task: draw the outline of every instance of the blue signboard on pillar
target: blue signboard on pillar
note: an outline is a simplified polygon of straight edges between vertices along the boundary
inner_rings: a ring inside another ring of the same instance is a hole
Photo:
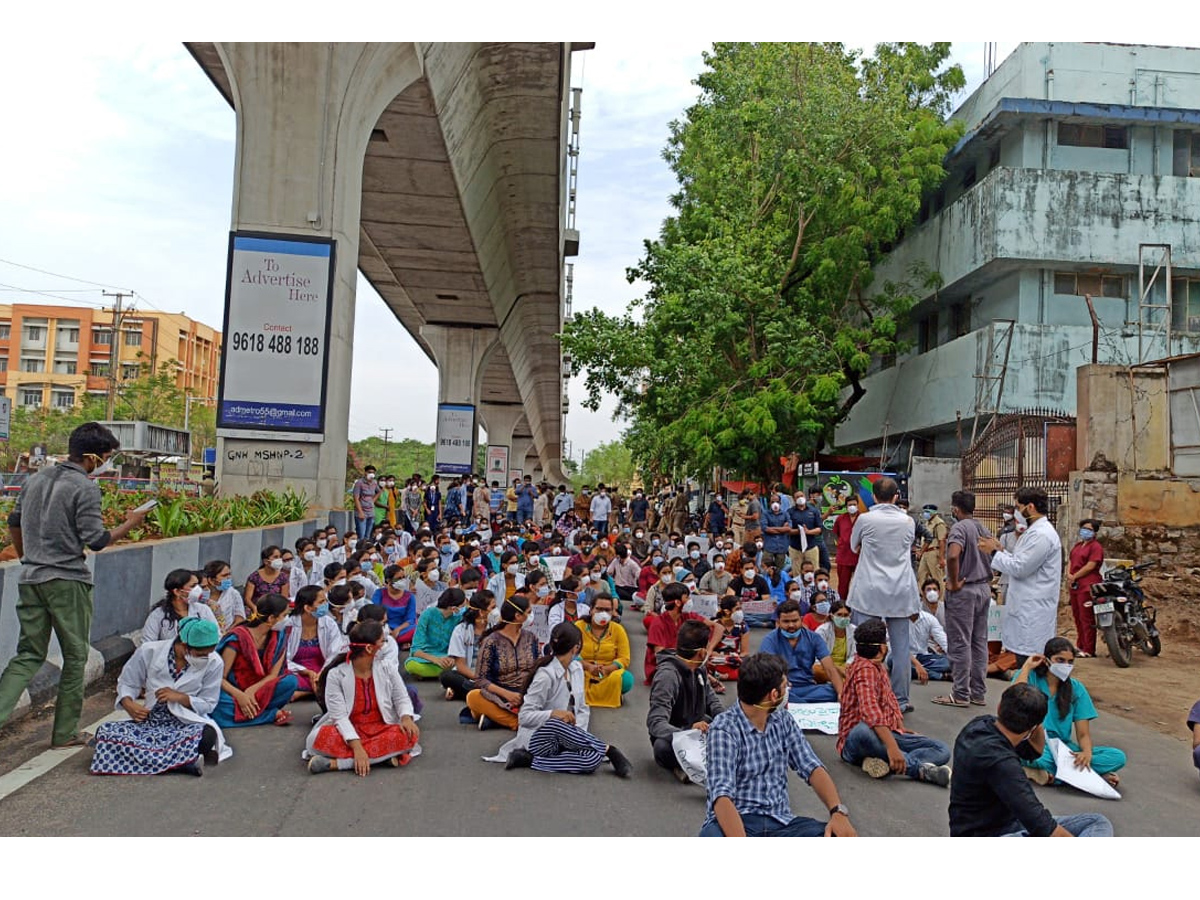
[[[221,437],[258,437],[322,440],[323,431],[336,244],[330,239],[296,235],[235,232],[230,237],[217,427]]]
[[[439,474],[464,475],[474,471],[476,426],[474,405],[442,403],[438,405],[437,442],[435,456],[435,472]]]

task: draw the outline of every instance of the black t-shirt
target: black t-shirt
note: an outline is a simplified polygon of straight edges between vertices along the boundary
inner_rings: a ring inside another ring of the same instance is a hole
[[[770,598],[770,586],[764,577],[756,574],[754,580],[748,584],[739,574],[730,584],[730,588],[742,603]]]

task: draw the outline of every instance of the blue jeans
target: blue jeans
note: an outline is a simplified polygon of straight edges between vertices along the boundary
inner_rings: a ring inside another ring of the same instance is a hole
[[[952,670],[948,657],[944,655],[925,653],[915,653],[916,659],[926,670],[931,680],[945,680]],[[915,668],[912,672],[912,678],[916,677]]]
[[[789,693],[789,703],[798,704],[823,703],[830,703],[839,701],[836,690],[832,684],[817,684],[791,685]]]
[[[765,815],[757,814],[743,814],[741,817],[747,837],[820,837],[825,835],[826,824],[814,819],[805,817],[795,817],[785,824]],[[724,832],[715,819],[705,824],[699,833],[700,837],[725,837]]]
[[[944,765],[951,759],[951,751],[947,745],[935,739],[920,735],[893,732],[893,736],[907,762],[905,774],[912,779],[918,778],[919,766],[925,763]],[[887,748],[873,729],[864,722],[859,722],[848,734],[841,755],[844,761],[853,765],[859,765],[867,758],[872,757],[888,760]]]
[[[1070,816],[1054,816],[1055,822],[1076,837],[1112,837],[1114,833],[1111,822],[1104,816],[1100,814],[1079,814]],[[1028,832],[1023,829],[1003,835],[1007,837],[1028,837]]]
[[[355,516],[354,521],[355,521],[356,533],[361,543],[369,540],[373,529],[374,520],[374,516],[361,518]]]

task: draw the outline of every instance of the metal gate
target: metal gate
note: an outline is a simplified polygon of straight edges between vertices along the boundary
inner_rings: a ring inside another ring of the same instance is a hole
[[[1042,487],[1049,496],[1049,519],[1056,524],[1058,507],[1066,499],[1070,471],[1074,464],[1075,434],[1075,418],[1052,410],[1031,409],[994,417],[975,443],[963,454],[961,471],[964,489],[976,495],[976,518],[998,528],[1001,521],[1000,504],[1012,504],[1015,491],[1021,486]]]

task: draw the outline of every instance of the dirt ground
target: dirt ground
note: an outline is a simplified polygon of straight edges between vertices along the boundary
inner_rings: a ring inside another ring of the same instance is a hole
[[[1190,738],[1186,723],[1187,712],[1200,697],[1200,569],[1191,569],[1173,577],[1154,577],[1148,574],[1142,581],[1147,601],[1157,609],[1157,624],[1161,635],[1162,651],[1158,657],[1151,657],[1135,648],[1132,664],[1126,669],[1118,668],[1110,659],[1102,637],[1097,638],[1097,658],[1077,661],[1075,676],[1084,682],[1101,712],[1111,712],[1182,740]],[[1059,634],[1074,640],[1077,636],[1072,614],[1064,591],[1059,613]]]

